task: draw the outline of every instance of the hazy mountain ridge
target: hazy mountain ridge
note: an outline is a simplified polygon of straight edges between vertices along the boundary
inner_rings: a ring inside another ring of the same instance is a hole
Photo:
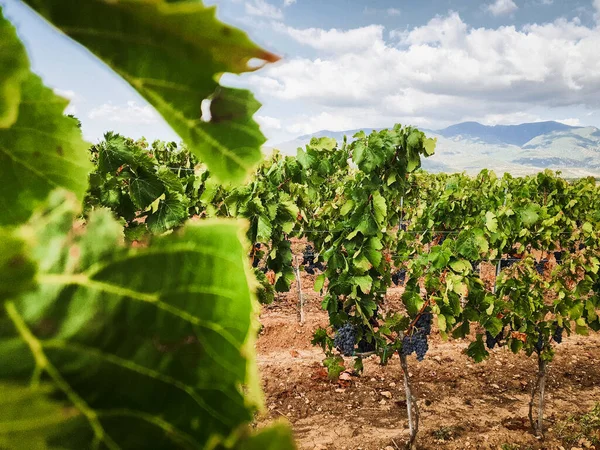
[[[476,173],[485,168],[492,169],[499,173],[507,172],[517,175],[532,173],[548,168],[562,171],[563,175],[570,177],[593,176],[600,177],[600,129],[593,127],[575,127],[556,122],[540,122],[517,125],[506,125],[488,126],[473,122],[466,122],[451,126],[441,130],[423,130],[428,136],[437,138],[436,155],[423,160],[423,168],[433,172],[461,172]],[[287,142],[272,146],[287,154],[295,154],[296,149],[308,143],[312,137],[331,137],[341,142],[345,134],[350,142],[353,134],[362,130],[334,131],[325,130],[312,134],[304,135]],[[368,128],[363,130],[368,133],[375,129]]]

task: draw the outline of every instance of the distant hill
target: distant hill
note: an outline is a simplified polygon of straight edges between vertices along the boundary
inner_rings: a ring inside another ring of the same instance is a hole
[[[453,125],[444,129],[435,131],[435,133],[448,138],[460,137],[467,138],[475,138],[487,143],[496,144],[507,144],[519,146],[523,146],[535,137],[561,131],[568,131],[580,128],[552,121],[543,122],[528,123],[517,125],[502,125],[488,126],[475,122],[466,122]]]
[[[517,175],[532,173],[548,168],[562,171],[564,175],[570,177],[593,176],[600,177],[600,129],[593,127],[576,127],[550,121],[512,125],[504,125],[488,126],[473,122],[460,123],[441,130],[423,130],[427,135],[438,139],[435,155],[423,160],[423,168],[433,172],[466,172],[474,174],[485,168],[492,169],[499,173],[507,172]],[[297,148],[302,147],[309,142],[312,137],[331,137],[341,141],[345,134],[351,140],[351,136],[361,130],[333,131],[325,130],[304,136],[273,146],[288,154],[295,154]],[[375,129],[368,128],[363,130],[368,133]]]

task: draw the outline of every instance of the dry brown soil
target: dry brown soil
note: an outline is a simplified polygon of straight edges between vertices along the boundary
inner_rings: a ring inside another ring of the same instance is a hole
[[[514,354],[504,348],[492,350],[490,359],[477,365],[463,354],[469,340],[453,340],[445,342],[432,332],[429,354],[421,364],[411,355],[409,362],[412,383],[418,397],[421,416],[419,435],[419,449],[500,449],[505,444],[512,445],[511,449],[560,449],[561,444],[557,434],[558,424],[570,415],[589,411],[600,398],[600,334],[566,337],[558,349],[548,375],[546,414],[546,440],[540,441],[529,431],[527,415],[530,388],[537,366],[536,359]],[[305,301],[305,322],[302,326],[297,323],[297,294],[295,289],[279,298],[274,304],[263,307],[260,319],[263,326],[257,345],[257,354],[266,401],[266,410],[258,420],[259,427],[281,418],[291,424],[300,449],[403,449],[408,434],[405,398],[399,361],[396,356],[387,367],[380,366],[375,355],[365,360],[365,369],[361,376],[353,376],[349,382],[329,381],[322,366],[323,352],[310,344],[313,330],[328,323],[327,315],[320,307],[321,297],[311,289],[315,278],[302,272],[303,290]],[[388,295],[389,303],[395,305],[401,289],[391,289]],[[352,367],[352,359],[347,358],[347,366]]]

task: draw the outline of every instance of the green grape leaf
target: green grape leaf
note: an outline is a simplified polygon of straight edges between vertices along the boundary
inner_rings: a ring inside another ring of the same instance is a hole
[[[257,240],[261,242],[266,242],[270,241],[273,228],[271,222],[269,218],[261,214],[258,216],[257,235]]]
[[[76,424],[82,417],[78,410],[56,401],[51,400],[50,396],[55,393],[51,386],[44,385],[33,388],[13,383],[0,382],[0,448],[7,450],[47,450],[63,448],[59,442],[53,442],[58,429],[63,426]]]
[[[182,179],[174,173],[167,167],[160,167],[156,174],[159,179],[161,180],[165,187],[165,189],[182,194],[185,194],[185,188],[183,184]]]
[[[350,199],[349,199],[345,201],[341,208],[340,213],[341,216],[345,216],[354,209],[354,201]]]
[[[247,277],[249,271],[237,223],[230,221],[208,221],[190,224],[175,234],[155,238],[149,248],[121,247],[122,235],[107,210],[92,213],[88,227],[72,233],[74,213],[79,207],[63,196],[52,196],[48,207],[33,216],[28,228],[34,247],[33,255],[40,268],[37,290],[2,302],[0,317],[0,360],[13,362],[0,365],[0,383],[9,380],[37,384],[43,379],[55,392],[53,398],[62,405],[61,413],[52,418],[57,421],[64,415],[78,418],[67,426],[55,428],[57,441],[63,449],[91,448],[98,444],[105,449],[150,448],[154,449],[197,448],[236,442],[236,433],[247,428],[260,399],[258,383],[254,369],[253,347],[255,338],[254,305]],[[3,423],[11,412],[0,407],[0,443],[3,438]],[[30,411],[29,420],[38,414],[36,407]],[[3,394],[0,398],[0,405],[8,396]]]
[[[36,265],[31,259],[26,242],[16,235],[14,231],[0,227],[0,300],[8,298],[30,289],[35,286],[34,277],[36,273]]]
[[[21,97],[21,86],[23,82],[27,77],[29,72],[29,63],[25,49],[23,45],[17,36],[15,29],[3,16],[1,6],[0,8],[0,129],[12,126],[17,119]]]
[[[365,276],[356,276],[351,278],[351,281],[355,284],[359,286],[361,290],[364,294],[368,294],[370,292],[371,286],[373,281],[371,277],[367,275],[363,275]]]
[[[496,317],[491,317],[486,321],[484,326],[487,331],[489,331],[492,336],[496,336],[502,331],[503,325],[502,321]]]
[[[368,260],[372,265],[376,267],[380,264],[383,257],[381,250],[383,246],[380,239],[375,237],[373,237],[368,240],[367,244],[363,250],[364,254]]]
[[[534,204],[530,204],[525,208],[520,211],[521,220],[525,226],[530,226],[534,224],[538,221],[539,217],[539,210],[540,210],[539,206]]]
[[[489,354],[485,347],[483,340],[483,334],[477,334],[476,341],[471,343],[466,350],[466,354],[470,357],[476,362],[481,362],[489,357]]]
[[[149,170],[154,164],[148,153],[139,148],[137,145],[134,145],[124,137],[111,131],[104,134],[104,142],[98,146],[98,170],[102,173],[109,173],[114,174],[124,165],[128,165],[135,169],[142,166]]]
[[[76,0],[27,0],[26,2],[59,29],[86,47],[122,77],[146,99],[181,137],[196,156],[205,163],[216,177],[224,181],[242,181],[255,164],[262,159],[260,148],[266,140],[251,116],[261,107],[249,91],[219,86],[220,75],[227,72],[237,74],[254,70],[248,63],[252,59],[273,62],[279,58],[262,49],[252,42],[245,33],[217,20],[214,7],[208,7],[199,2],[176,2],[164,0],[114,1],[91,0],[83,2]]]
[[[456,240],[456,251],[461,255],[470,260],[475,260],[479,258],[481,254],[486,253],[489,249],[489,245],[483,234],[482,230],[478,229],[471,230],[464,230],[460,232]]]
[[[67,188],[82,200],[88,185],[87,175],[92,170],[87,151],[88,145],[81,137],[81,132],[73,119],[62,114],[69,101],[54,94],[51,89],[44,86],[38,76],[30,73],[22,84],[21,90],[22,100],[20,104],[17,121],[9,128],[0,128],[0,211],[0,225],[16,225],[25,222],[38,204],[46,199],[50,191],[58,187]]]
[[[384,224],[386,219],[387,211],[387,207],[385,199],[380,192],[376,191],[373,194],[373,207],[375,220],[380,224]]]
[[[163,233],[183,223],[188,217],[188,202],[187,198],[179,194],[171,192],[167,192],[164,199],[160,200],[157,210],[153,213],[149,215],[146,222],[149,230],[155,234]]]
[[[455,272],[460,273],[467,273],[467,272],[472,270],[472,266],[469,261],[461,259],[462,260],[457,260],[450,262],[450,266]]]
[[[146,208],[165,192],[165,185],[155,174],[143,168],[139,168],[131,180],[129,186],[129,193],[135,207],[141,210]]]
[[[447,322],[446,318],[443,314],[439,314],[437,317],[438,321],[438,327],[441,332],[445,332],[447,328]]]
[[[489,231],[493,233],[497,232],[498,223],[497,220],[496,216],[493,212],[489,211],[487,211],[485,217],[486,221],[485,223],[486,227]]]
[[[435,153],[435,149],[437,142],[437,138],[425,138],[423,141],[423,146],[425,150],[426,155],[429,156],[433,155]]]
[[[276,423],[266,428],[261,430],[248,438],[241,441],[235,448],[235,450],[292,450],[296,449],[290,429],[285,423]]]
[[[321,274],[316,277],[314,285],[314,290],[315,292],[319,292],[323,289],[325,281],[325,274]]]

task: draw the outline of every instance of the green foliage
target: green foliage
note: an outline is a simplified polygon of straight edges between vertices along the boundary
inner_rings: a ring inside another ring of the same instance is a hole
[[[18,38],[14,27],[5,19],[0,10],[0,125],[0,129],[11,127],[17,119],[20,102],[22,84],[29,75],[29,64],[25,50],[23,45]]]
[[[252,43],[245,33],[217,20],[214,7],[206,7],[200,2],[153,0],[108,2],[100,0],[81,1],[75,0],[26,0],[28,4],[66,34],[86,47],[107,64],[142,95],[183,139],[194,154],[209,166],[211,171],[221,180],[241,181],[261,158],[260,146],[266,141],[252,117],[260,105],[248,91],[219,86],[218,80],[223,72],[240,73],[252,70],[247,63],[253,58],[269,62],[277,61],[277,57]],[[200,107],[203,103],[208,105],[210,120]]]
[[[0,177],[3,181],[0,185],[0,225],[17,225],[28,219],[35,207],[46,198],[50,191],[58,187],[67,188],[82,200],[87,184],[86,179],[77,174],[85,174],[91,167],[84,154],[88,144],[82,139],[80,131],[74,124],[74,120],[62,114],[69,101],[59,97],[50,89],[44,86],[38,76],[28,72],[19,86],[20,98],[17,102],[17,119],[10,127],[0,128]],[[22,189],[15,192],[15,186],[27,186],[27,189]],[[4,19],[0,18],[0,27],[6,27]],[[7,70],[3,65],[0,72]]]
[[[190,224],[166,237],[152,237],[144,247],[132,248],[125,244],[123,227],[101,203],[105,203],[132,225],[140,210],[149,211],[147,225],[156,232],[176,227],[189,213],[185,188],[198,189],[196,177],[187,184],[178,175],[155,163],[148,153],[117,136],[96,154],[98,171],[90,180],[98,201],[82,221],[80,206],[90,169],[77,121],[62,114],[67,103],[45,88],[37,76],[1,65],[0,108],[3,120],[0,135],[1,207],[5,210],[0,226],[0,362],[0,447],[13,449],[160,448],[295,448],[288,429],[281,425],[254,434],[248,424],[261,403],[253,351],[256,332],[255,305],[248,280],[245,245],[237,222],[216,220]],[[258,50],[240,31],[228,28],[227,37],[215,40],[214,10],[190,2],[32,2],[56,21],[108,59],[144,95],[154,98],[170,121],[183,120],[172,108],[182,109],[198,100],[171,76],[176,72],[193,79],[195,75],[181,69],[183,64],[206,71],[187,86],[204,99],[208,85],[217,90],[214,73],[241,68]],[[249,117],[256,105],[244,90],[213,95],[213,125],[190,125],[186,138],[202,150],[217,173],[237,180],[250,170],[263,137]],[[0,17],[0,48],[15,51],[15,62],[20,56],[13,30]],[[251,136],[233,159],[231,151],[248,132]],[[160,40],[164,51],[150,51],[147,45]],[[153,152],[170,158],[173,154],[159,145]],[[142,85],[160,80],[163,86],[143,90]],[[233,122],[236,126],[227,137],[222,136]],[[172,203],[180,195],[185,208]],[[167,51],[174,65],[164,64]],[[21,76],[20,93],[15,89]]]
[[[153,240],[150,248],[130,249],[120,246],[122,230],[105,210],[92,214],[84,232],[73,234],[71,228],[78,207],[61,196],[52,196],[50,205],[32,218],[31,233],[40,239],[34,253],[39,268],[37,290],[6,303],[2,327],[4,335],[0,345],[0,359],[22,363],[2,366],[0,378],[15,380],[48,378],[61,390],[65,402],[82,413],[87,422],[61,436],[66,442],[76,442],[82,435],[89,444],[97,440],[112,448],[140,445],[153,448],[200,447],[209,441],[228,438],[230,431],[252,418],[239,385],[246,385],[251,399],[258,396],[255,380],[249,380],[247,370],[253,334],[251,294],[244,274],[243,251],[236,224],[231,222],[210,222],[186,226],[180,234]],[[134,439],[127,429],[146,430]],[[114,387],[127,386],[127,395]],[[184,408],[187,415],[181,415],[178,408]]]
[[[12,297],[28,290],[34,287],[34,278],[36,271],[36,267],[30,257],[26,243],[23,239],[11,230],[0,227],[0,300]]]
[[[48,385],[39,386],[33,389],[14,384],[0,383],[0,448],[11,450],[39,450],[63,448],[56,433],[59,427],[75,425],[82,418],[77,409],[68,406],[61,402],[50,398],[54,390]]]
[[[160,234],[181,226],[189,217],[204,213],[205,205],[200,198],[205,188],[208,172],[187,149],[183,144],[179,147],[174,143],[153,142],[151,146],[143,139],[135,141],[113,133],[106,133],[103,141],[90,148],[91,160],[95,168],[90,177],[90,183],[85,204],[86,212],[98,207],[106,207],[111,209],[117,217],[125,223],[125,236],[129,241],[142,240],[150,233]]]

